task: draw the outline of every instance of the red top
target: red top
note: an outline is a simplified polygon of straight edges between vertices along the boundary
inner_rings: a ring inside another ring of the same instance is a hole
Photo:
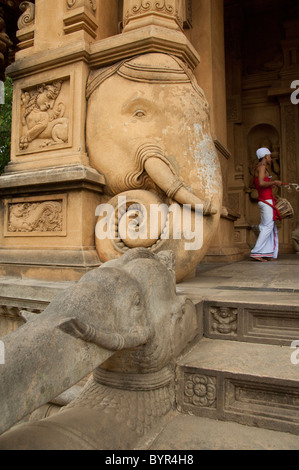
[[[259,178],[257,177],[255,177],[254,181],[256,189],[258,190],[258,197],[263,200],[272,199],[274,199],[271,186],[267,187],[261,187],[259,184]],[[271,181],[269,177],[265,177],[264,180],[264,181],[269,182]]]
[[[274,198],[271,186],[267,187],[262,187],[259,185],[259,181],[258,177],[255,177],[254,181],[256,188],[258,191],[258,199],[263,202],[267,204],[266,200],[268,199],[272,199],[272,204],[268,204],[274,209],[273,210],[273,220],[280,220],[282,219],[281,215],[279,211],[275,206],[275,203],[278,201]],[[265,176],[264,181],[270,182],[270,178]]]

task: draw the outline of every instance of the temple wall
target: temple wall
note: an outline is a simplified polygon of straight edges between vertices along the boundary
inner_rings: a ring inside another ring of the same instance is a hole
[[[223,197],[219,227],[204,258],[204,262],[229,262],[241,259],[248,254],[255,241],[259,213],[254,195],[249,186],[256,148],[261,145],[269,145],[274,157],[272,173],[286,182],[299,182],[298,145],[298,106],[291,102],[291,82],[299,79],[298,38],[298,12],[293,1],[277,2],[275,8],[253,2],[245,5],[236,0],[171,0],[169,11],[164,1],[154,6],[132,0],[51,0],[51,4],[42,0],[35,0],[35,9],[28,10],[18,26],[19,49],[14,62],[7,70],[14,82],[13,122],[11,159],[0,181],[2,202],[2,213],[0,274],[58,280],[62,273],[66,281],[77,280],[89,269],[99,264],[94,244],[94,210],[103,199],[105,179],[92,168],[86,143],[85,121],[87,108],[85,93],[86,81],[90,70],[107,66],[130,56],[155,51],[175,55],[184,61],[193,72],[209,103],[212,136],[220,163],[223,186]],[[49,125],[27,139],[22,136],[30,123],[29,105],[38,91],[51,94],[56,126]],[[293,252],[291,233],[298,224],[298,193],[293,191],[282,194],[289,199],[295,210],[295,217],[282,223],[279,233],[282,252]],[[48,226],[35,221],[35,215],[48,207],[57,225]],[[270,33],[263,37],[261,32],[263,15],[267,15]],[[19,216],[18,211],[26,206],[25,215]]]
[[[265,1],[263,5],[253,2],[243,8],[240,2],[226,1],[225,6],[226,77],[228,146],[234,157],[230,160],[229,179],[227,190],[232,207],[240,213],[240,217],[235,223],[235,243],[247,254],[256,241],[256,227],[259,222],[259,211],[255,192],[250,187],[252,171],[257,162],[255,152],[259,146],[268,146],[272,153],[272,162],[271,173],[273,177],[287,183],[299,183],[298,166],[298,106],[290,101],[294,90],[291,85],[299,75],[298,50],[298,8],[295,2],[276,2],[271,9]],[[294,253],[291,234],[298,224],[298,193],[293,189],[288,191],[283,187],[274,194],[289,199],[296,215],[291,219],[286,219],[281,222],[279,230],[280,253]],[[267,26],[265,30],[265,17]]]

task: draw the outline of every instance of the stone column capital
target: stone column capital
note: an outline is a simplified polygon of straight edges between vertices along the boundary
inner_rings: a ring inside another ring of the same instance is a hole
[[[150,25],[155,25],[177,30],[183,30],[183,0],[124,0],[123,7],[123,18],[124,32]]]

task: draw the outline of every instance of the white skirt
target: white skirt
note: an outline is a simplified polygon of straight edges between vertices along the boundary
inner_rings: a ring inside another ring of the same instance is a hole
[[[251,257],[266,257],[277,258],[278,254],[278,237],[277,228],[273,219],[273,208],[259,200],[258,204],[260,209],[261,221],[259,227],[260,232],[254,248],[252,249],[251,253]],[[274,201],[273,202],[271,198],[266,201],[273,205]]]

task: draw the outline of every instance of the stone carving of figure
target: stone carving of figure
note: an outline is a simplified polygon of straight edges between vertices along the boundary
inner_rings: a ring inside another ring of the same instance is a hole
[[[37,138],[48,139],[43,142],[42,146],[58,143],[64,143],[68,141],[68,118],[64,117],[65,109],[65,105],[61,102],[56,105],[56,100],[59,95],[63,81],[58,81],[50,84],[40,86],[35,91],[31,93],[27,91],[22,94],[22,104],[24,112],[22,121],[24,132],[20,139],[20,149],[24,150],[28,148],[31,142]]]
[[[206,251],[219,221],[222,193],[221,172],[217,155],[210,132],[209,113],[209,106],[192,73],[182,61],[175,57],[158,53],[150,53],[125,60],[109,67],[92,72],[87,85],[88,108],[86,128],[88,152],[92,166],[105,176],[108,193],[116,198],[120,195],[126,196],[132,203],[143,204],[147,207],[159,203],[169,206],[175,202],[179,207],[188,204],[193,208],[198,204],[203,204],[203,243],[199,249],[187,252],[182,245],[182,239],[162,240],[163,222],[159,236],[153,239],[138,240],[139,246],[145,246],[153,252],[168,249],[174,250],[177,261],[177,276],[181,277],[196,266]],[[133,245],[123,238],[118,245],[113,241],[95,240],[99,255],[102,261],[118,257]],[[117,199],[113,198],[109,203],[117,205]]]
[[[237,309],[228,308],[224,307],[213,307],[209,310],[212,316],[212,331],[217,333],[226,334],[235,334],[237,330]]]

